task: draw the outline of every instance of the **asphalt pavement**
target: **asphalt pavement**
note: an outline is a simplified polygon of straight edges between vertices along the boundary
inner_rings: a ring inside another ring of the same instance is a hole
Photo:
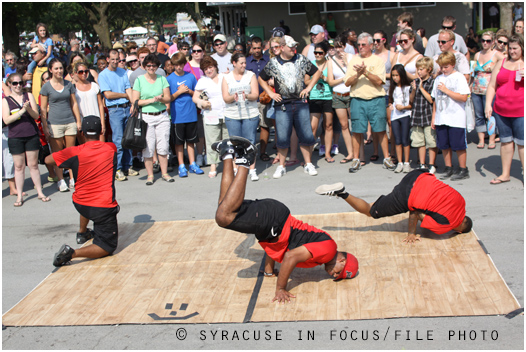
[[[524,349],[524,314],[509,319],[504,316],[484,316],[369,320],[227,324],[185,324],[37,327],[7,327],[3,332],[3,349],[292,349]],[[7,181],[2,182],[2,275],[2,313],[6,312],[22,299],[54,270],[52,263],[53,255],[64,242],[74,246],[79,217],[71,202],[71,192],[59,193],[54,184],[44,183],[44,193],[53,199],[48,203],[40,202],[27,172],[24,190],[29,194],[21,208],[12,207],[16,198],[9,195]],[[470,179],[459,181],[445,181],[466,197],[467,213],[474,221],[474,230],[487,249],[501,275],[520,304],[524,306],[524,188],[520,162],[516,153],[513,160],[511,182],[490,186],[489,181],[500,174],[501,166],[498,143],[496,150],[478,150],[471,141],[468,148],[468,164]],[[342,182],[350,192],[372,203],[379,195],[389,193],[403,176],[382,168],[381,161],[370,162],[357,173],[349,174],[347,165],[338,164],[344,155],[335,156],[336,162],[329,164],[315,152],[314,160],[319,176],[308,176],[299,165],[287,168],[287,174],[281,179],[271,179],[275,167],[258,159],[257,171],[261,179],[257,182],[248,181],[246,198],[274,198],[286,204],[293,214],[319,214],[352,211],[344,202],[336,198],[320,197],[313,192],[319,184]],[[146,187],[146,171],[141,169],[140,175],[123,182],[116,182],[117,199],[121,207],[118,223],[210,219],[214,217],[218,198],[221,172],[215,180],[207,177],[209,167],[204,167],[205,175],[192,174],[181,180],[174,171],[175,183],[163,182],[157,173],[155,185]],[[439,173],[444,169],[443,158],[439,155],[437,165]],[[42,181],[47,180],[47,170],[41,165]],[[365,148],[367,161],[372,153],[372,145]],[[411,150],[411,159],[416,161],[416,150]],[[469,137],[472,142],[476,137],[473,131]],[[276,152],[269,146],[270,156]]]

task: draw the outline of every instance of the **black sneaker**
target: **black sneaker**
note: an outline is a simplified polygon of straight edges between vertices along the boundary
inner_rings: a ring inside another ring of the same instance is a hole
[[[254,153],[246,153],[240,156],[236,156],[235,163],[237,165],[247,167],[247,168],[254,163],[256,154]]]
[[[467,166],[466,168],[460,168],[460,172],[452,176],[451,179],[453,181],[466,179],[470,178],[469,173]]]
[[[247,139],[242,137],[237,136],[233,136],[229,138],[231,142],[234,146],[236,150],[236,158],[244,156],[244,154],[256,154],[256,149],[254,145]]]
[[[229,139],[225,139],[222,141],[213,143],[211,147],[212,149],[219,153],[221,160],[223,160],[223,157],[229,154],[234,155],[235,151],[234,145],[232,143]]]
[[[83,244],[94,237],[94,232],[90,229],[88,228],[86,232],[84,233],[77,232],[76,238],[77,244]]]
[[[441,176],[440,178],[441,180],[445,180],[451,177],[454,173],[454,171],[452,167],[447,167],[446,165],[444,172]]]
[[[54,266],[59,267],[64,265],[69,262],[72,258],[73,253],[74,254],[75,250],[66,244],[65,243],[55,255],[53,263]]]
[[[316,188],[315,192],[320,195],[338,196],[341,194],[345,192],[345,188],[343,184],[344,183],[339,182],[331,185],[322,185]]]

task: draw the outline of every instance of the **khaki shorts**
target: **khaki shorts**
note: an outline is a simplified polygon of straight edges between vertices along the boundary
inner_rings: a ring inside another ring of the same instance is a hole
[[[262,104],[258,102],[259,117],[260,123],[259,121],[259,126],[267,129],[274,125],[273,124],[272,120],[266,117],[267,111],[270,104]]]
[[[61,138],[65,136],[73,136],[77,135],[78,129],[77,131],[77,126],[76,122],[74,122],[67,124],[51,124],[48,120],[48,126],[51,138]]]
[[[413,126],[411,129],[411,146],[416,148],[425,146],[427,148],[436,148],[436,131],[429,126],[422,127],[420,126]]]

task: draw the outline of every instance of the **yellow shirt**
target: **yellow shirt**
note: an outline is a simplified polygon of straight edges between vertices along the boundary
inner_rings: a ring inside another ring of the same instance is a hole
[[[32,86],[32,93],[34,97],[36,102],[38,102],[38,98],[40,93],[41,87],[41,78],[43,73],[48,70],[47,66],[42,67],[36,66],[34,72],[33,71]]]
[[[344,83],[350,77],[357,73],[354,69],[354,65],[360,65],[364,63],[367,71],[381,78],[383,83],[385,83],[385,78],[386,74],[385,67],[385,62],[378,56],[374,54],[366,58],[363,58],[358,55],[353,56],[348,65],[348,69],[344,78]],[[381,84],[379,87],[373,85],[365,75],[361,75],[358,79],[357,83],[353,86],[351,86],[351,91],[350,96],[366,100],[370,100],[374,98],[387,95]]]

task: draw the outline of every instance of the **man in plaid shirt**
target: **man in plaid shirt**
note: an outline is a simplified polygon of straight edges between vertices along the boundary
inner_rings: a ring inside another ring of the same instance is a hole
[[[433,106],[433,100],[430,94],[433,88],[434,80],[431,75],[434,65],[434,61],[428,57],[423,57],[416,62],[417,74],[419,78],[415,79],[411,84],[410,99],[412,106],[411,124],[412,128],[411,135],[412,147],[418,148],[419,162],[419,169],[429,168],[429,172],[433,174],[436,170],[435,166],[435,162],[438,149],[436,143],[436,132],[431,126]],[[426,148],[429,149],[429,167],[425,165]]]

